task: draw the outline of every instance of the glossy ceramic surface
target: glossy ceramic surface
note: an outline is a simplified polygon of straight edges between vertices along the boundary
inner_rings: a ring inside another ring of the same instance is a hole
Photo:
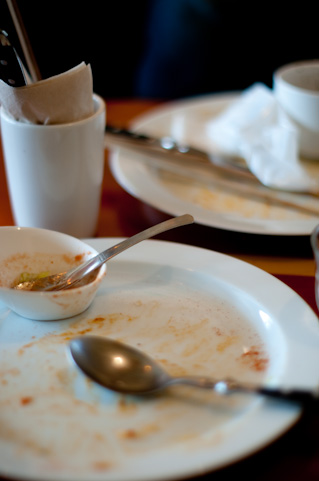
[[[315,314],[295,292],[269,274],[241,261],[214,252],[179,244],[150,240],[127,251],[108,263],[108,273],[89,309],[77,317],[59,322],[38,323],[15,315],[2,304],[0,308],[1,329],[0,344],[1,379],[0,404],[0,475],[31,480],[118,481],[167,480],[186,478],[221,467],[252,454],[273,441],[295,423],[301,412],[299,406],[271,401],[253,396],[237,395],[228,398],[182,386],[174,388],[164,394],[145,399],[115,394],[89,381],[68,358],[68,344],[72,337],[90,334],[116,339],[141,349],[158,361],[173,375],[191,374],[232,375],[242,380],[261,381],[269,385],[313,387],[318,385],[319,344],[319,325]],[[90,239],[89,244],[98,251],[113,245],[118,239]]]
[[[178,215],[187,211],[194,216],[197,222],[203,225],[234,231],[268,235],[309,235],[318,221],[318,216],[313,216],[256,199],[245,197],[224,189],[212,181],[204,182],[185,176],[177,175],[151,165],[140,158],[123,151],[114,152],[111,161],[112,172],[119,183],[126,191],[157,209],[171,215]],[[176,140],[218,154],[218,149],[212,142],[206,132],[206,124],[225,109],[237,98],[239,94],[214,94],[165,104],[139,117],[131,127],[137,131],[159,137],[171,134]],[[280,192],[280,196],[284,199],[298,201],[302,205],[318,209],[318,199],[310,196],[288,194]],[[312,176],[319,179],[319,163],[303,161],[305,166]]]
[[[1,133],[8,187],[15,225],[51,229],[81,238],[95,235],[99,209],[104,167],[104,145],[105,105],[102,98],[94,96],[95,113],[90,117],[76,122],[53,125],[40,125],[20,122],[13,119],[1,109]]]
[[[67,270],[98,253],[85,243],[73,237],[60,233],[43,229],[11,227],[0,227],[0,300],[16,313],[24,317],[40,321],[57,320],[77,315],[87,309],[93,300],[97,290],[106,272],[106,265],[103,266],[94,281],[82,286],[68,290],[52,292],[35,292],[16,290],[11,288],[22,273],[33,274],[49,273],[51,274]]]

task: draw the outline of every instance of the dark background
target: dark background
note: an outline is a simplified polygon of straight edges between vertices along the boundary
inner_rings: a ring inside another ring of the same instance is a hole
[[[298,60],[318,58],[318,19],[316,2],[307,0],[300,2],[277,1],[193,0],[139,0],[133,1],[89,0],[82,2],[71,0],[17,0],[43,79],[73,67],[82,61],[90,63],[92,67],[95,92],[107,98],[133,97],[161,99],[169,99],[222,91],[241,90],[260,80],[271,87],[273,71],[282,64]],[[7,6],[6,0],[0,0],[0,27],[8,32],[17,49],[21,53]]]

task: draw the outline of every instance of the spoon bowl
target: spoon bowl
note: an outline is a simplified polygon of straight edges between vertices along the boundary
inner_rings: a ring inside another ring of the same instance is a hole
[[[85,336],[72,338],[69,345],[71,356],[79,368],[94,381],[109,389],[120,393],[138,395],[144,395],[163,390],[175,384],[182,384],[204,389],[209,389],[220,394],[229,394],[233,392],[252,393],[305,404],[319,403],[319,391],[308,391],[297,389],[284,389],[239,382],[233,379],[217,379],[200,376],[171,377],[156,361],[137,349],[117,341],[99,336]]]
[[[169,382],[169,376],[163,369],[145,354],[129,346],[110,339],[106,339],[98,336],[86,336],[73,339],[70,343],[70,351],[73,358],[76,363],[86,375],[94,380],[103,386],[121,393],[132,394],[148,394],[160,389]]]

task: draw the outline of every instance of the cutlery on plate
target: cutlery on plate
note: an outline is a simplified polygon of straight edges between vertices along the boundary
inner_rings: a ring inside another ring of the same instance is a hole
[[[190,167],[205,168],[207,174],[207,169],[216,173],[227,174],[238,180],[242,179],[251,181],[268,189],[274,191],[280,189],[272,189],[263,185],[253,173],[248,168],[243,158],[223,153],[210,153],[182,143],[177,142],[168,136],[158,138],[124,129],[107,125],[105,129],[105,141],[106,147],[114,147],[127,149],[142,154],[151,156],[160,160],[174,162],[179,166]],[[308,190],[304,192],[288,191],[283,191],[297,194],[307,194],[319,197],[319,189],[317,190]]]
[[[223,154],[210,154],[196,148],[178,143],[169,137],[158,138],[116,127],[106,126],[105,133],[105,147],[110,148],[120,148],[138,156],[139,160],[155,166],[180,177],[188,178],[209,185],[214,185],[243,197],[252,198],[265,202],[291,209],[313,216],[319,216],[319,206],[305,203],[305,199],[301,192],[294,192],[282,191],[264,186],[259,181],[248,169],[243,159],[237,158]],[[319,195],[319,191],[303,192],[310,199]]]
[[[13,289],[32,291],[53,291],[71,288],[76,285],[86,276],[102,266],[106,262],[117,255],[129,248],[144,240],[174,228],[190,224],[194,222],[194,218],[190,214],[185,214],[168,220],[155,225],[109,248],[90,259],[87,262],[68,271],[19,283]]]
[[[99,336],[86,335],[72,339],[69,345],[71,356],[79,368],[89,377],[106,388],[122,393],[138,395],[150,394],[164,389],[172,385],[181,384],[204,389],[209,389],[223,395],[235,392],[257,394],[273,398],[297,402],[305,405],[319,402],[319,389],[313,391],[309,390],[276,388],[240,382],[230,379],[216,379],[200,376],[172,377],[154,360],[141,351],[123,343]]]
[[[255,176],[249,171],[242,159],[231,156],[216,154],[210,154],[188,145],[177,142],[169,136],[158,138],[149,136],[145,134],[134,132],[126,129],[118,128],[107,125],[105,129],[105,136],[106,146],[126,148],[141,153],[155,156],[161,159],[168,159],[172,161],[176,161],[178,165],[189,166],[210,167],[214,166],[220,173],[237,174],[246,179],[257,180]]]

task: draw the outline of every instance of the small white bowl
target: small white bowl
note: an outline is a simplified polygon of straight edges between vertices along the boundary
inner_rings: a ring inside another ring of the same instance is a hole
[[[97,251],[77,238],[61,233],[44,229],[23,227],[0,227],[0,300],[17,314],[30,319],[47,321],[56,320],[72,317],[86,310],[92,302],[99,286],[106,273],[106,263],[101,267],[99,273],[93,281],[80,287],[66,290],[47,292],[25,291],[11,289],[14,283],[23,272],[38,274],[44,272],[53,274],[65,271],[83,262],[97,254]]]

